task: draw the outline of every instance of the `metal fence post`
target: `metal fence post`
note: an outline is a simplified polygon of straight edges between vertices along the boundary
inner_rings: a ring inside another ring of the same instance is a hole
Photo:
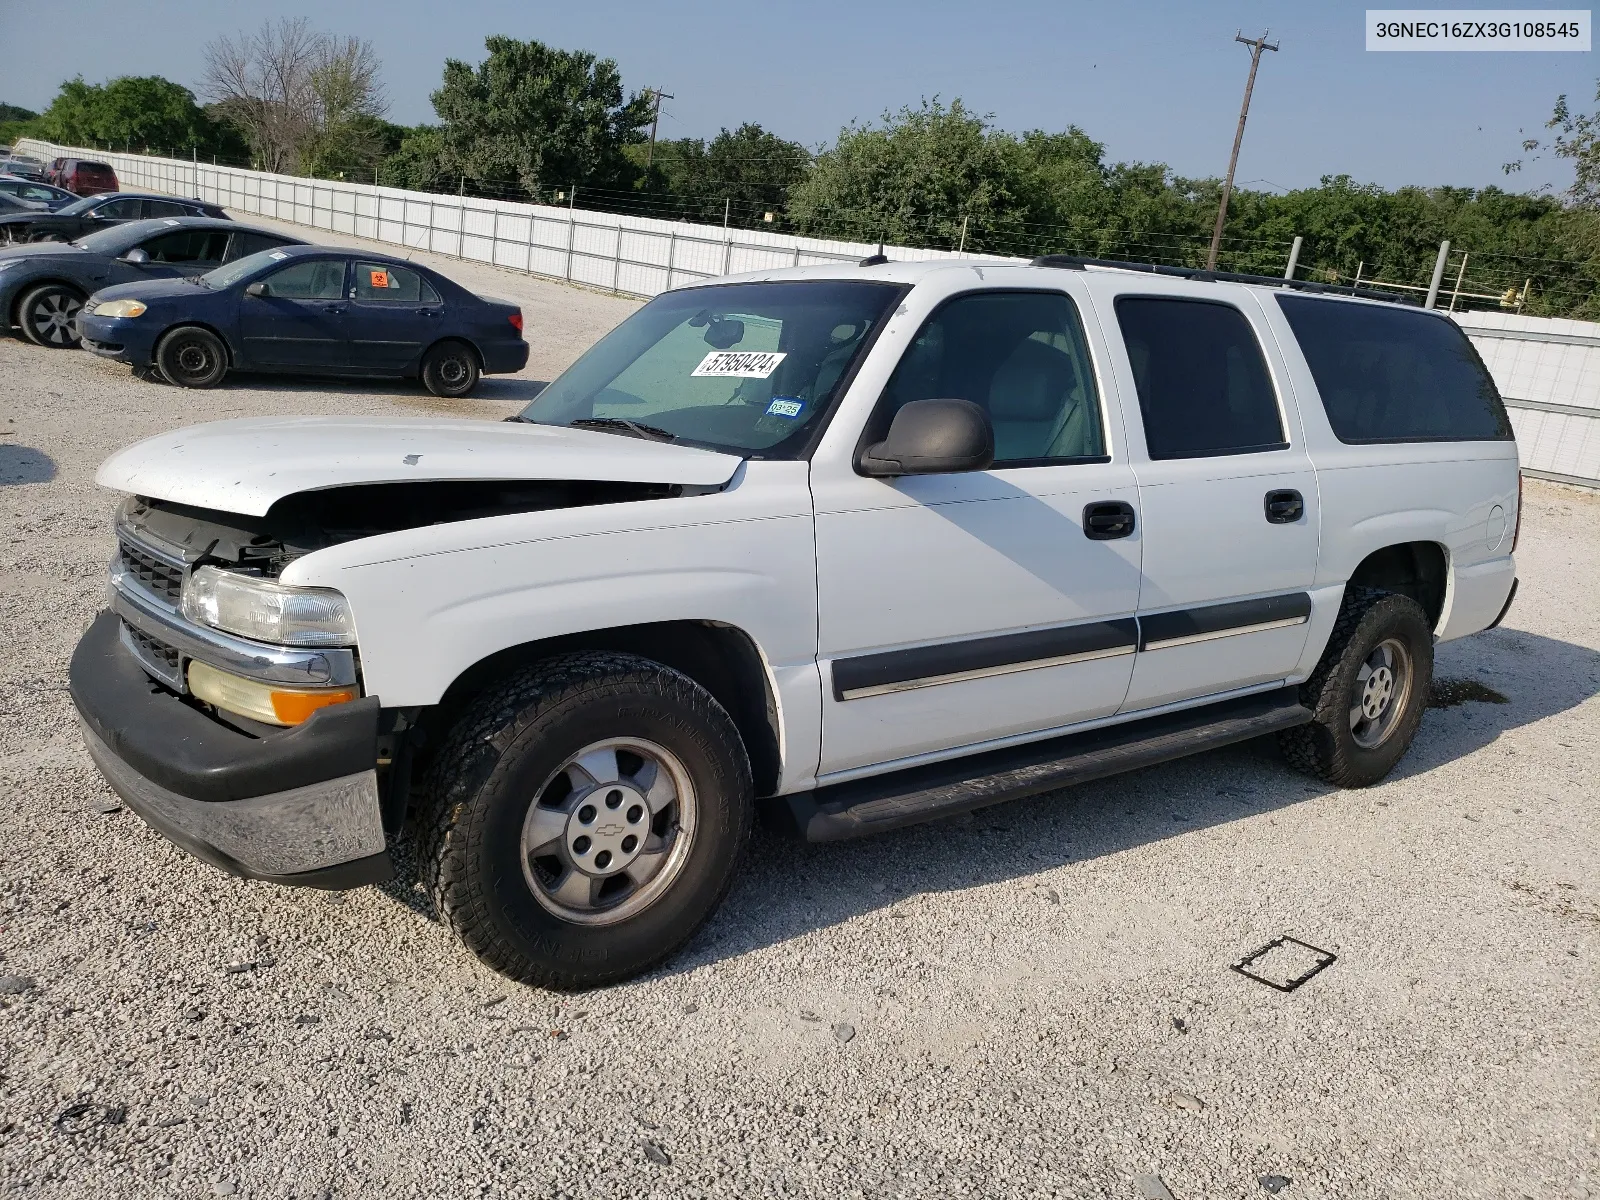
[[[569,282],[573,277],[573,265],[575,246],[575,207],[576,185],[573,185],[569,193],[569,217],[565,277]]]
[[[676,236],[676,232],[673,230],[669,232],[669,249],[666,268],[666,287],[669,291],[672,286],[672,277],[674,268]]]
[[[1303,237],[1298,235],[1294,239],[1283,278],[1287,280],[1294,278],[1303,242]]]
[[[612,289],[614,294],[618,293],[621,260],[620,253],[623,230],[620,217],[615,231],[613,271],[613,284]]]
[[[1449,309],[1450,312],[1454,313],[1460,295],[1465,269],[1469,255],[1464,251]]]
[[[1446,240],[1441,242],[1425,303],[1426,309],[1433,309],[1436,304],[1450,248],[1450,242]]]
[[[498,243],[498,231],[500,212],[496,201],[496,206],[492,211],[491,253],[490,258],[491,265],[498,265],[498,255],[497,251]]]

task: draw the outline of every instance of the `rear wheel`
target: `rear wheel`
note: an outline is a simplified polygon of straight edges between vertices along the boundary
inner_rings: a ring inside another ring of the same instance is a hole
[[[423,857],[438,913],[485,963],[513,979],[555,988],[587,988],[639,974],[674,953],[691,937],[724,897],[749,834],[752,807],[749,763],[731,719],[709,694],[686,676],[642,657],[586,653],[550,660],[484,695],[451,734],[430,771]]]
[[[30,290],[22,297],[18,311],[24,335],[35,344],[52,348],[77,348],[80,344],[77,320],[83,306],[84,296],[76,290],[61,284],[47,284]]]
[[[1433,661],[1432,631],[1422,607],[1409,597],[1369,588],[1349,586],[1323,659],[1301,690],[1304,703],[1316,714],[1312,723],[1282,733],[1279,740],[1287,759],[1300,769],[1341,787],[1364,787],[1381,781],[1407,751],[1420,725],[1431,684]]]
[[[475,351],[464,342],[448,341],[432,347],[424,357],[421,370],[422,381],[428,390],[436,396],[450,398],[468,395],[475,387],[480,377],[480,369]]]
[[[210,388],[219,384],[227,371],[228,363],[226,349],[220,338],[208,330],[198,327],[182,327],[165,335],[156,348],[155,362],[162,376],[170,383],[187,388]]]

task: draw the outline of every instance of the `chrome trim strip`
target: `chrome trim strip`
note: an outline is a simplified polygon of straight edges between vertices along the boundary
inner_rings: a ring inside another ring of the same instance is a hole
[[[180,572],[187,573],[190,564],[181,548],[163,540],[147,530],[135,530],[131,524],[124,519],[119,508],[114,531],[118,539],[128,543],[154,558],[158,559]]]
[[[122,582],[119,572],[112,573],[111,607],[126,623],[178,649],[185,658],[196,658],[213,666],[256,681],[302,687],[323,685],[342,686],[358,684],[354,653],[348,648],[307,649],[283,647],[254,642],[190,623],[180,616],[175,609]]]
[[[1600,419],[1600,406],[1582,406],[1507,397],[1502,397],[1502,403],[1509,408],[1548,412]]]
[[[1021,662],[840,691],[839,700],[845,701],[913,690],[950,683],[1012,674],[1067,664],[1131,655],[1136,652],[1134,644],[1102,650]]]
[[[1146,651],[1206,642],[1239,635],[1295,626],[1305,624],[1309,619],[1308,615],[1235,627],[1156,641],[1147,642],[1143,647]]]

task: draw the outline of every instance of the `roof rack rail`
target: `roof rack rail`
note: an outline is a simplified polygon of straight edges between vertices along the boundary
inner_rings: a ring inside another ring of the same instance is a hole
[[[1205,282],[1226,282],[1275,287],[1306,292],[1347,296],[1385,302],[1416,305],[1415,298],[1374,289],[1345,285],[1320,283],[1304,280],[1217,271],[1213,270],[1058,254],[1035,257],[1031,264],[1036,266],[1080,270],[1090,267],[1107,268],[1161,275]]]

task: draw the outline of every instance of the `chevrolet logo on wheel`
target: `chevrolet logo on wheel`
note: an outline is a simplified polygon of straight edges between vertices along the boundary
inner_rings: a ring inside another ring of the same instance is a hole
[[[606,837],[613,837],[623,832],[624,827],[620,824],[614,823],[609,823],[595,828],[595,836]]]

